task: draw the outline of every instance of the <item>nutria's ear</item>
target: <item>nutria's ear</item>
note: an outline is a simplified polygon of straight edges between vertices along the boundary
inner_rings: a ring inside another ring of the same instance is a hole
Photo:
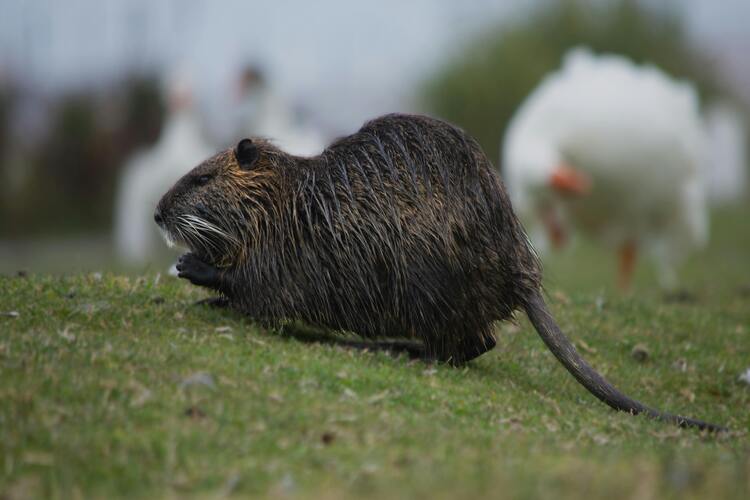
[[[257,147],[251,139],[242,139],[237,145],[235,151],[235,157],[240,167],[245,171],[253,167],[259,156],[259,152]]]

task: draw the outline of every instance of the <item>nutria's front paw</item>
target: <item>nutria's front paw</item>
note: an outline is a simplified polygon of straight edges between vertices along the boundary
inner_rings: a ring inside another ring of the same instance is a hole
[[[219,271],[214,267],[202,261],[194,253],[186,253],[180,257],[177,263],[176,268],[178,272],[178,277],[189,280],[192,284],[207,287],[215,288],[219,286],[221,276]]]

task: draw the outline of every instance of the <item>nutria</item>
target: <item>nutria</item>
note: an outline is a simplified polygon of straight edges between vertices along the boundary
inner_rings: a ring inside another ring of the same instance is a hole
[[[504,186],[477,142],[462,130],[440,120],[420,116],[392,114],[368,122],[356,133],[335,141],[318,156],[306,158],[288,155],[264,139],[242,139],[236,147],[210,158],[179,180],[159,203],[154,217],[169,241],[177,242],[192,250],[178,262],[179,277],[219,292],[234,308],[258,320],[273,323],[290,318],[336,330],[352,332],[369,339],[401,338],[421,341],[426,358],[456,365],[465,363],[495,347],[493,322],[508,319],[516,310],[523,309],[546,345],[578,382],[612,408],[711,431],[722,430],[719,426],[653,409],[623,395],[584,361],[556,324],[543,300],[540,264],[512,208]]]

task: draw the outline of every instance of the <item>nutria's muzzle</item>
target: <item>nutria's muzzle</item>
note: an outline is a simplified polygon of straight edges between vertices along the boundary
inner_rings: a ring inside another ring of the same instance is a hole
[[[157,205],[157,207],[154,213],[154,220],[157,225],[161,228],[164,228],[164,220],[160,209]]]

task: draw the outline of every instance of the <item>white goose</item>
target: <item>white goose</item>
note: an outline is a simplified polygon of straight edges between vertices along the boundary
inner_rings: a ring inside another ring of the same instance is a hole
[[[576,228],[619,251],[619,283],[622,288],[629,287],[637,251],[641,248],[654,258],[662,287],[671,288],[676,284],[675,268],[692,249],[706,243],[708,228],[702,169],[705,141],[697,94],[690,84],[674,80],[658,69],[650,66],[638,66],[621,56],[592,54],[589,50],[577,48],[568,53],[560,70],[548,76],[527,98],[510,123],[505,137],[501,163],[515,210],[528,222],[541,221],[547,232],[532,229],[532,238],[544,250],[550,240],[556,247],[564,244],[571,228]]]
[[[153,219],[153,212],[159,199],[177,180],[194,166],[211,154],[212,149],[204,140],[193,104],[190,90],[184,79],[171,83],[168,92],[168,114],[157,143],[150,149],[136,153],[125,166],[119,183],[115,207],[114,233],[115,249],[121,260],[131,265],[139,265],[150,262],[161,238]]]
[[[728,101],[717,101],[711,103],[705,113],[711,167],[707,176],[708,199],[715,204],[735,203],[741,200],[745,194],[748,162],[747,129],[746,121],[740,109]]]
[[[239,101],[236,108],[237,118],[236,136],[233,141],[238,137],[257,136],[268,138],[285,151],[291,154],[303,156],[311,156],[321,153],[327,143],[324,137],[314,128],[297,117],[289,103],[274,91],[273,87],[267,80],[262,71],[255,67],[248,67],[241,73],[239,81]]]

